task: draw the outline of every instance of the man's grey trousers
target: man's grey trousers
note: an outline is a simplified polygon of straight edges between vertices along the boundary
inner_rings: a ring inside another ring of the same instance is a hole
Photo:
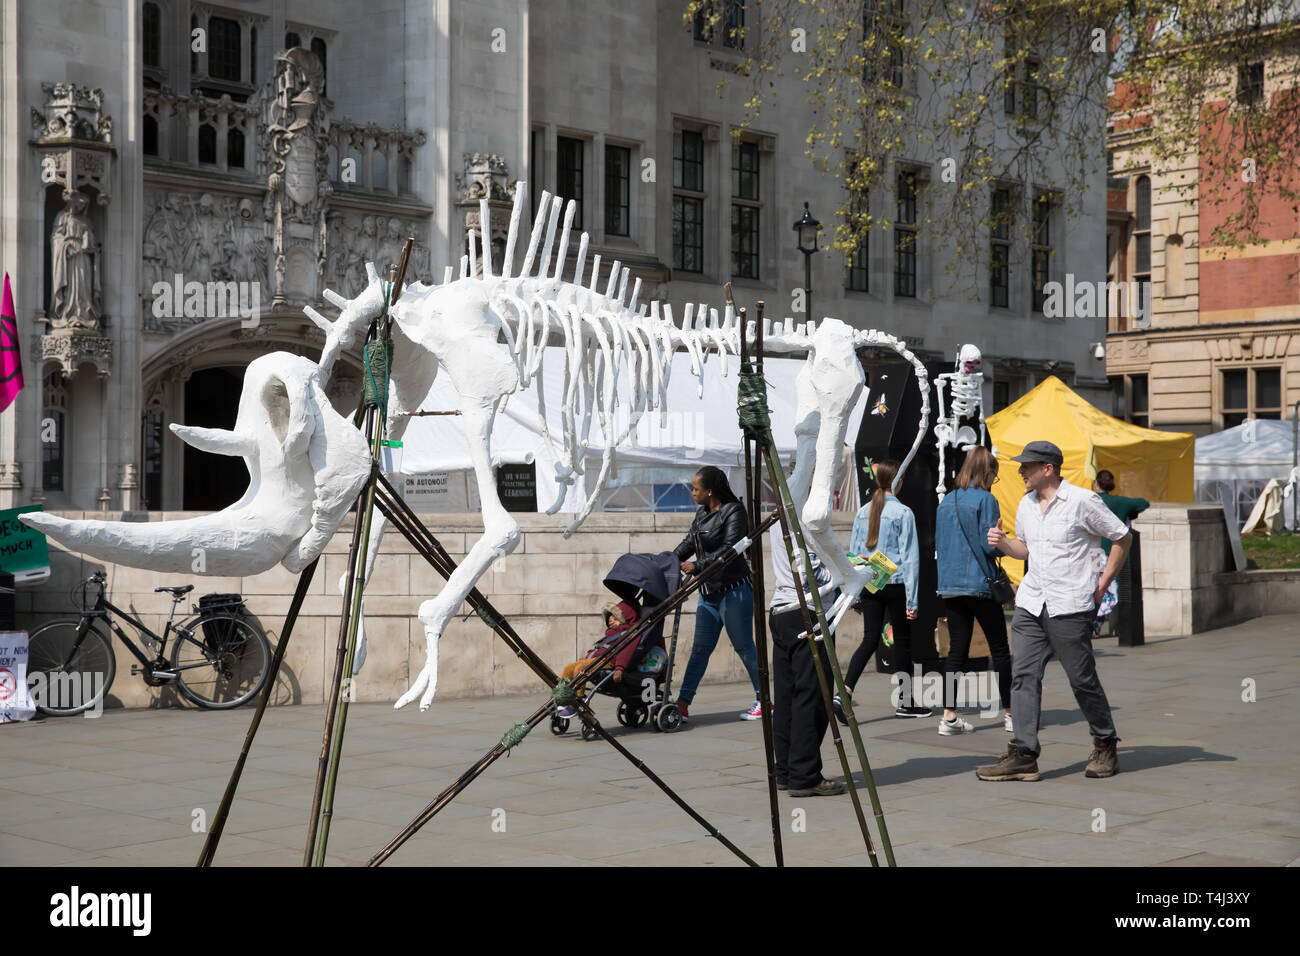
[[[1116,737],[1109,704],[1097,674],[1091,641],[1095,610],[1053,617],[1048,616],[1045,604],[1041,613],[1035,616],[1023,608],[1016,607],[1011,625],[1012,661],[1011,707],[1014,732],[1013,742],[1036,755],[1040,752],[1038,733],[1041,707],[1042,681],[1048,658],[1053,654],[1061,662],[1077,701],[1094,737],[1108,739]]]

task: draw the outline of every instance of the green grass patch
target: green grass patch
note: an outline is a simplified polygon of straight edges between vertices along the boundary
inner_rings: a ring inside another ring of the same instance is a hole
[[[1242,540],[1246,555],[1261,569],[1275,569],[1300,568],[1300,534],[1284,534],[1271,536],[1245,536]]]

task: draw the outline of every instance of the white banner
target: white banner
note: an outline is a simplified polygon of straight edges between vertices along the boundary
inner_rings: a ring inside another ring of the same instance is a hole
[[[0,632],[0,722],[29,720],[35,713],[35,707],[28,690],[26,673],[28,656],[28,634],[24,631],[11,632]]]

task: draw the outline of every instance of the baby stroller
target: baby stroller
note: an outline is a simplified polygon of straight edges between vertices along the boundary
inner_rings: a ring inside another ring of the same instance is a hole
[[[673,732],[681,726],[681,715],[671,697],[672,666],[681,614],[680,602],[672,613],[672,627],[668,650],[662,647],[663,619],[644,630],[637,641],[637,650],[621,684],[614,685],[612,663],[588,683],[589,697],[595,693],[615,697],[619,700],[616,716],[620,724],[627,727],[637,727],[648,724],[650,731]],[[617,559],[602,583],[619,598],[638,609],[642,621],[680,585],[679,561],[671,551],[658,554],[626,554]],[[552,715],[551,732],[559,736],[568,730],[570,719]],[[581,728],[582,739],[591,740],[597,736],[596,730],[584,719]]]

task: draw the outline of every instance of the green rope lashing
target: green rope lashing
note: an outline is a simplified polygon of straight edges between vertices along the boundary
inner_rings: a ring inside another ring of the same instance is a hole
[[[573,704],[579,699],[576,690],[573,688],[568,679],[560,678],[552,689],[551,695],[556,704],[560,706],[567,706]]]
[[[512,726],[502,737],[500,743],[508,756],[511,749],[521,743],[531,730],[531,727],[526,723],[519,723]]]
[[[374,339],[366,343],[364,351],[366,377],[364,389],[366,403],[379,407],[382,416],[386,417],[389,371],[391,367],[392,351],[392,343]]]
[[[492,611],[489,605],[485,604],[481,604],[473,610],[489,628],[496,629],[505,619],[496,616]]]
[[[762,375],[756,371],[742,368],[739,378],[737,393],[737,409],[740,426],[749,437],[759,440],[765,440],[770,431],[771,423],[766,398],[766,383]]]
[[[389,304],[391,299],[392,283],[381,283],[384,293],[382,313],[378,320],[379,336],[367,342],[363,350],[365,372],[364,393],[364,403],[379,408],[382,420],[386,420],[387,391],[392,359],[392,343],[385,331],[389,321]]]

